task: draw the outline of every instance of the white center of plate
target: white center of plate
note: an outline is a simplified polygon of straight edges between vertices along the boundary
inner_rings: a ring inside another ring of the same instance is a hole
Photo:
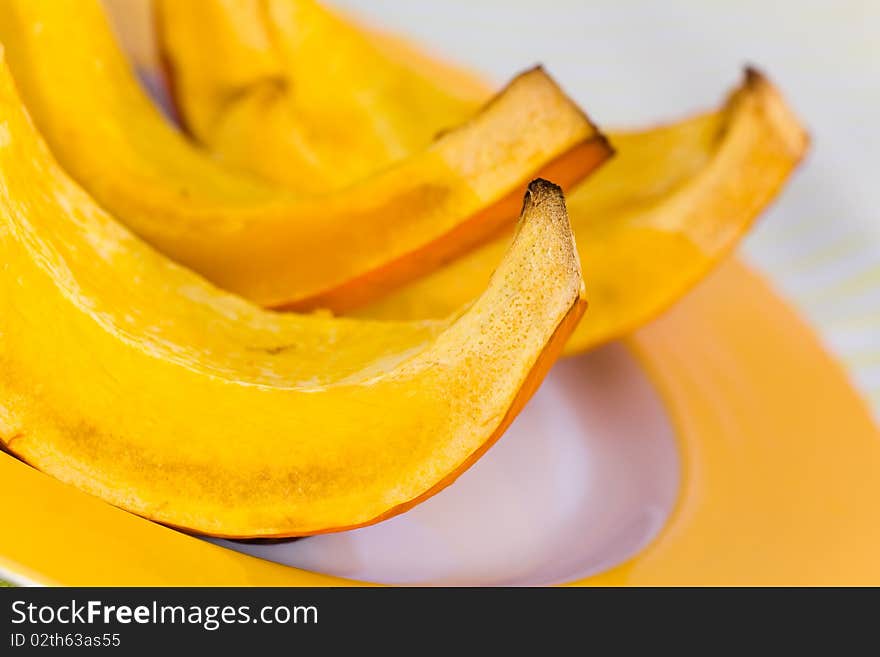
[[[602,571],[631,557],[649,542],[664,524],[677,498],[679,466],[673,431],[658,396],[637,363],[623,346],[615,344],[586,355],[557,363],[537,393],[499,442],[453,485],[404,514],[367,528],[270,545],[216,541],[229,548],[303,569],[381,583],[416,585],[540,585],[560,582]]]

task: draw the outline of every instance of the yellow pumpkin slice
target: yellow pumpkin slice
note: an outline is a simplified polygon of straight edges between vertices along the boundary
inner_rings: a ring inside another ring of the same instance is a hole
[[[530,184],[516,238],[482,296],[459,316],[438,322],[380,322],[315,315],[273,314],[220,290],[151,249],[107,214],[60,169],[29,121],[4,63],[0,72],[0,374],[0,441],[5,449],[43,471],[114,504],[154,520],[206,534],[240,537],[306,535],[368,524],[400,512],[449,484],[498,438],[540,382],[585,308],[578,258],[559,187],[540,179]]]
[[[140,87],[114,39],[100,6],[91,0],[4,0],[0,5],[0,39],[5,44],[13,74],[34,119],[59,161],[103,206],[163,252],[220,285],[264,305],[297,308],[327,307],[338,310],[362,303],[493,237],[515,220],[524,184],[538,172],[567,187],[610,155],[606,142],[583,114],[540,68],[522,74],[467,122],[447,132],[420,151],[336,193],[302,195],[232,173],[188,141],[164,120]]]
[[[880,435],[867,403],[852,386],[847,373],[795,311],[783,302],[766,281],[731,258],[672,310],[624,341],[648,372],[674,426],[682,462],[679,500],[665,527],[645,549],[611,569],[569,583],[579,586],[680,586],[733,585],[766,586],[880,585],[880,526],[875,519],[880,505]],[[246,555],[163,528],[102,504],[0,454],[0,492],[6,499],[25,498],[28,505],[7,504],[0,508],[0,568],[17,579],[43,585],[86,586],[352,586],[361,582],[298,569]],[[64,550],[58,550],[58,535],[64,536]],[[822,400],[806,407],[805,400]]]
[[[222,158],[237,164],[244,162],[263,177],[297,190],[322,191],[341,188],[430,145],[439,130],[464,122],[486,98],[484,86],[450,70],[449,74],[409,51],[401,55],[311,0],[278,1],[182,2],[155,2],[156,22],[162,25],[160,51],[165,53],[173,97],[181,103],[179,113],[190,133]],[[433,79],[443,75],[442,87]]]
[[[772,84],[754,70],[747,71],[743,85],[732,94],[721,110],[661,128],[613,136],[617,157],[568,197],[569,210],[592,301],[589,321],[577,328],[566,347],[566,354],[577,353],[624,334],[654,317],[696,283],[730,250],[764,207],[772,200],[807,148],[807,137],[800,124]],[[503,239],[483,247],[353,313],[360,316],[402,319],[441,317],[477,295],[504,252]]]
[[[757,71],[748,70],[742,84],[719,110],[677,123],[643,131],[610,133],[617,157],[568,195],[569,210],[590,288],[590,320],[576,330],[565,352],[576,353],[617,337],[644,323],[679,298],[731,249],[763,209],[774,198],[807,149],[809,140],[799,121],[774,86]],[[359,100],[369,95],[387,135],[406,135],[425,126],[418,112],[403,116],[405,98],[385,117],[378,114],[398,102],[386,81],[406,62],[448,98],[474,97],[474,79],[422,56],[413,58],[413,48],[389,35],[372,33],[329,13],[311,0],[268,0],[265,11],[259,11],[255,0],[182,2],[160,0],[157,26],[179,107],[198,137],[236,164],[261,175],[266,173],[246,152],[248,136],[260,135],[296,160],[303,155],[280,134],[287,128],[255,116],[217,119],[234,106],[221,99],[257,78],[257,62],[273,62],[273,77],[294,90],[302,79],[307,88],[332,85],[337,103],[370,114]],[[503,253],[504,239],[476,251],[351,313],[359,316],[386,318],[442,317],[478,295]],[[340,50],[343,63],[337,75],[315,80],[306,69],[319,49]],[[357,75],[356,59],[373,47],[371,77]],[[243,69],[231,70],[205,52],[233,53]],[[437,127],[454,117],[435,117]],[[222,126],[240,123],[233,133]]]

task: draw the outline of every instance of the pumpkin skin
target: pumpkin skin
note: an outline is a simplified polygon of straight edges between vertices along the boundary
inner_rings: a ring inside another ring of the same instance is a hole
[[[46,473],[136,514],[195,532],[228,537],[295,536],[362,526],[398,513],[449,484],[496,440],[533,392],[585,309],[579,264],[560,188],[541,179],[530,184],[516,238],[485,291],[466,311],[442,321],[388,322],[269,312],[221,290],[153,250],[115,220],[69,178],[51,156],[25,112],[5,63],[0,62],[0,399],[0,441],[6,450]]]
[[[193,144],[167,122],[144,93],[116,43],[100,5],[95,0],[12,0],[0,4],[0,34],[17,84],[34,119],[61,164],[105,208],[165,254],[225,288],[265,306],[299,309],[327,308],[339,311],[364,303],[495,236],[515,223],[525,185],[538,174],[567,187],[582,178],[611,154],[604,137],[540,68],[525,72],[474,114],[417,152],[334,193],[298,193],[228,169]]]
[[[568,208],[589,285],[591,302],[590,321],[577,328],[564,353],[575,354],[621,336],[652,319],[692,288],[734,247],[764,208],[774,199],[807,150],[809,141],[800,121],[768,78],[750,68],[741,83],[717,110],[679,122],[640,131],[609,132],[609,139],[618,154],[595,174],[567,194]],[[207,0],[186,3],[158,0],[155,6],[158,40],[179,112],[195,137],[221,157],[251,172],[271,178],[266,163],[247,151],[251,143],[272,141],[277,158],[305,158],[304,149],[283,137],[291,130],[250,110],[222,102],[232,89],[257,88],[258,73],[272,76],[304,95],[331,95],[352,113],[369,113],[360,100],[369,93],[385,134],[408,144],[433,116],[435,129],[453,123],[463,98],[474,107],[489,95],[489,87],[464,70],[433,59],[398,37],[368,29],[309,0]],[[353,311],[354,316],[403,319],[441,317],[477,296],[505,250],[505,239],[484,246]],[[397,92],[391,80],[410,79],[425,94],[426,79],[433,84],[437,110],[452,107],[445,116],[420,114],[412,97]],[[321,61],[317,53],[322,49],[338,53],[331,62]],[[364,146],[363,157],[380,157],[376,148]],[[322,66],[332,66],[337,74],[321,76]],[[360,75],[354,74],[360,61],[370,62]],[[239,67],[219,65],[225,58],[234,59]],[[206,53],[225,53],[223,60]]]

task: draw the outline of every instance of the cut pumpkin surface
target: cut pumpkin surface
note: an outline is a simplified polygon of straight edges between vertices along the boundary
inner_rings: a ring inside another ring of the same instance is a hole
[[[59,161],[98,202],[161,251],[225,288],[264,305],[303,309],[323,307],[339,310],[364,303],[491,238],[511,225],[517,214],[525,184],[538,173],[566,187],[579,180],[611,154],[608,145],[587,118],[540,68],[520,75],[471,118],[404,159],[334,193],[304,195],[234,173],[189,142],[165,120],[144,93],[116,43],[100,5],[92,0],[4,0],[0,5],[0,34],[17,84],[34,119]]]
[[[770,81],[755,70],[748,70],[743,83],[718,110],[677,123],[643,131],[611,133],[610,139],[617,156],[568,195],[568,205],[590,291],[590,320],[576,329],[565,351],[574,354],[620,336],[654,317],[699,281],[736,243],[779,190],[808,148],[808,137],[796,116]],[[401,61],[412,61],[419,74],[433,79],[438,94],[457,99],[473,93],[474,80],[441,63],[433,72],[426,56],[412,60],[412,48],[337,18],[311,0],[236,1],[210,0],[188,3],[159,0],[157,28],[178,106],[199,137],[236,164],[260,175],[266,172],[246,151],[248,133],[273,142],[295,159],[304,155],[281,134],[288,128],[244,114],[227,120],[238,127],[229,132],[219,114],[237,112],[218,90],[258,86],[256,61],[274,61],[273,75],[293,89],[302,75],[305,86],[316,85],[301,64],[314,58],[317,46],[349,54],[373,49],[373,62],[385,62],[385,68],[354,80],[347,64],[336,76],[319,81],[334,85],[337,102],[368,113],[359,99],[368,92],[346,93],[351,88],[370,90],[377,113],[396,100],[386,83]],[[356,316],[397,319],[443,317],[478,295],[505,250],[505,239],[464,254],[461,258],[350,312]],[[384,116],[385,134],[409,135],[412,124],[425,125],[417,113],[406,116],[400,110]],[[203,52],[215,50],[236,54],[241,62],[253,64],[250,71],[238,70],[236,79]],[[445,119],[435,116],[439,128]],[[213,112],[212,122],[202,119]]]
[[[514,243],[481,297],[462,314],[444,321],[385,322],[268,312],[216,288],[197,275],[165,258],[116,222],[64,173],[32,126],[4,62],[0,68],[0,370],[0,441],[6,450],[52,476],[144,517],[205,534],[239,537],[302,535],[364,525],[398,513],[448,484],[497,439],[539,383],[584,310],[583,281],[560,189],[542,180],[531,183]]]

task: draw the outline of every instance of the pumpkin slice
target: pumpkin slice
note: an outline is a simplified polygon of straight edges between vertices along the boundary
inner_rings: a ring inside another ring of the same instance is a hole
[[[619,154],[605,167],[568,197],[569,210],[591,296],[590,320],[577,328],[566,347],[566,354],[575,354],[622,335],[653,318],[698,282],[728,252],[775,195],[804,154],[808,143],[806,133],[775,88],[759,72],[748,70],[743,85],[734,92],[720,111],[643,132],[615,134],[612,138]],[[477,295],[504,252],[503,239],[483,247],[355,312],[358,316],[402,319],[441,317]]]
[[[304,535],[366,525],[400,512],[449,484],[498,438],[540,382],[585,308],[579,264],[560,188],[541,179],[530,184],[516,238],[482,296],[459,316],[442,321],[382,322],[315,315],[273,314],[220,290],[156,252],[115,221],[65,175],[30,124],[4,63],[0,72],[0,346],[0,441],[5,449],[43,471],[128,510],[161,522],[210,535],[244,537]]]
[[[483,85],[451,70],[449,74],[409,51],[402,56],[327,9],[310,0],[210,2],[182,2],[176,1],[154,3],[160,38],[174,98],[180,102],[179,114],[190,133],[223,159],[246,166],[265,178],[304,191],[339,189],[430,145],[438,131],[466,121],[487,96]],[[443,86],[433,79],[443,75]]]
[[[336,193],[304,196],[234,174],[198,149],[164,120],[140,87],[114,39],[100,6],[92,0],[5,0],[0,3],[0,37],[7,49],[10,65],[33,118],[63,166],[106,208],[162,251],[220,285],[264,305],[297,308],[327,307],[339,310],[364,302],[497,235],[514,222],[525,183],[539,171],[565,186],[574,183],[609,155],[607,143],[583,114],[540,68],[522,74],[468,121],[444,134],[424,149]]]
[[[569,210],[591,292],[590,321],[576,330],[565,351],[573,354],[617,337],[646,322],[683,295],[727,253],[776,194],[808,148],[808,139],[799,121],[774,86],[759,72],[749,69],[742,84],[719,110],[674,124],[644,131],[612,133],[610,139],[618,154],[609,164],[568,195]],[[413,56],[414,48],[391,35],[374,33],[337,17],[310,0],[257,0],[181,2],[158,0],[157,29],[179,109],[197,137],[236,164],[259,174],[267,173],[246,152],[248,135],[271,141],[295,160],[304,156],[297,146],[285,142],[284,127],[256,117],[221,118],[235,106],[224,101],[235,90],[256,80],[257,62],[272,62],[272,76],[290,88],[332,85],[337,104],[370,114],[360,99],[370,97],[386,135],[406,137],[425,123],[407,98],[399,99],[387,83],[408,61],[413,74],[433,81],[436,93],[449,99],[474,98],[475,81],[462,71]],[[442,317],[473,298],[485,284],[505,249],[505,240],[490,244],[351,313],[359,316],[387,318]],[[315,80],[306,69],[320,48],[341,53],[338,74]],[[242,69],[229,69],[203,53],[215,51],[234,54]],[[358,59],[373,61],[368,75],[357,76]],[[434,117],[438,128],[455,116]],[[234,132],[223,127],[240,121]],[[397,108],[383,116],[390,104]]]

